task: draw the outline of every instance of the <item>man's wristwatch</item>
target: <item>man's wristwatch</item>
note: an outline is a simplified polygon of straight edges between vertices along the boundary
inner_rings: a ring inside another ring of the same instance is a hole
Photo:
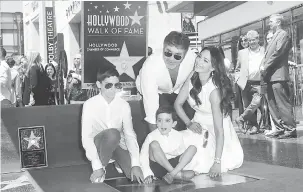
[[[191,120],[190,122],[186,124],[186,128],[189,128],[193,123]]]
[[[214,161],[214,163],[219,164],[221,164],[221,159],[219,158],[215,158]]]

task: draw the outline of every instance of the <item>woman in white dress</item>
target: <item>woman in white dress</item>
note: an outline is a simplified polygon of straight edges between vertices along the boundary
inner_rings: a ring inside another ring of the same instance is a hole
[[[187,126],[187,130],[183,131],[186,145],[195,145],[198,150],[191,164],[186,167],[199,173],[209,173],[209,176],[214,177],[218,176],[223,172],[237,168],[242,165],[244,156],[242,148],[232,123],[231,118],[232,108],[231,101],[234,97],[230,80],[227,76],[224,64],[224,59],[217,47],[206,47],[198,55],[195,62],[194,70],[191,74],[182,88],[175,102],[175,108],[177,113]],[[183,110],[182,106],[186,99],[195,111],[194,119],[190,120]]]

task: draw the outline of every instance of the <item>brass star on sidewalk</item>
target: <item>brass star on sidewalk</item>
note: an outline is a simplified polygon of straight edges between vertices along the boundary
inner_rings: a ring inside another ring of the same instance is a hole
[[[124,73],[125,73],[130,77],[134,79],[135,79],[135,75],[133,70],[133,66],[144,57],[138,56],[129,56],[129,54],[126,45],[124,41],[120,54],[120,56],[116,57],[103,57],[106,59],[114,65],[116,66],[116,68],[120,75],[121,75]]]

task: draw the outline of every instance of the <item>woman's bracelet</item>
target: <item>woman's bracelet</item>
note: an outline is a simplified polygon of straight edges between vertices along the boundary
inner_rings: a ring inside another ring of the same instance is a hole
[[[214,163],[219,164],[221,163],[221,159],[219,158],[214,158]]]

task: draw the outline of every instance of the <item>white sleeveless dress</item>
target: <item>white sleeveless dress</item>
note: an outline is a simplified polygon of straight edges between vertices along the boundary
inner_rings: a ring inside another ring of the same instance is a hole
[[[210,100],[210,96],[211,92],[217,88],[210,79],[202,88],[201,92],[198,95],[202,103],[201,105],[197,106],[193,98],[189,95],[188,101],[191,106],[195,111],[195,114],[193,120],[194,122],[198,122],[202,126],[209,131],[208,144],[204,149],[203,146],[203,134],[201,135],[195,133],[187,129],[182,132],[184,136],[184,140],[187,148],[190,145],[195,145],[197,148],[197,152],[193,159],[191,163],[184,168],[188,170],[193,170],[198,173],[208,173],[214,162],[216,147],[216,141],[213,122],[213,118]],[[232,123],[230,116],[223,118],[224,140],[224,145],[221,160],[221,171],[226,172],[233,169],[238,168],[242,165],[244,157],[243,150],[235,130]],[[190,82],[189,91],[192,89],[192,85]]]

